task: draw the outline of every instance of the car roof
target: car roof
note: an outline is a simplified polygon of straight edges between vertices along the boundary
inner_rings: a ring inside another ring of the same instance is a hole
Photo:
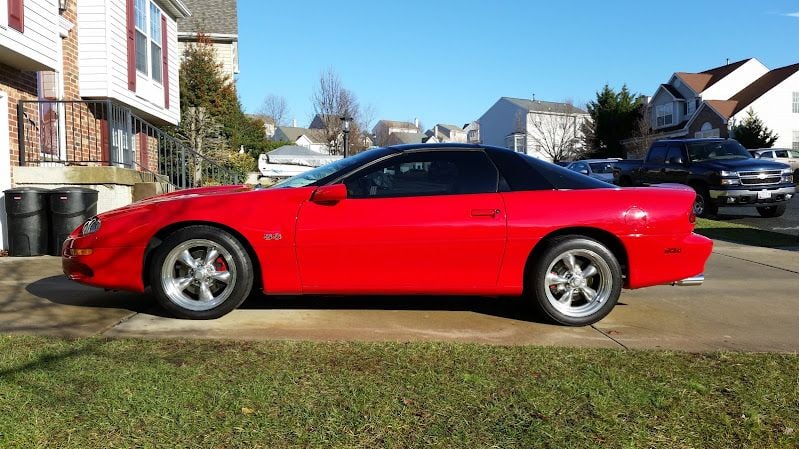
[[[686,143],[707,142],[712,142],[731,141],[735,139],[719,138],[690,138],[688,139],[664,139],[658,140],[654,143]]]

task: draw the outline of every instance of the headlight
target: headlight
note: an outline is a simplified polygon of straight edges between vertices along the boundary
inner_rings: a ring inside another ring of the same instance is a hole
[[[80,231],[80,236],[84,236],[92,234],[96,232],[100,229],[101,223],[100,219],[96,217],[93,217],[86,222],[85,222]]]
[[[720,170],[719,174],[721,178],[719,183],[723,186],[740,185],[740,180],[739,175],[737,171],[732,171]]]
[[[792,168],[789,167],[784,169],[781,171],[782,182],[787,183],[792,183],[794,182],[794,178]]]

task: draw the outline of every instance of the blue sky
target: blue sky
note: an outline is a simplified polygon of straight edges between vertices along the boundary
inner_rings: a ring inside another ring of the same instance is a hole
[[[555,101],[570,99],[579,105],[591,100],[605,83],[619,89],[625,82],[632,91],[649,95],[675,71],[699,71],[754,56],[771,69],[799,62],[799,0],[776,0],[682,1],[659,3],[644,0],[606,1],[467,0],[341,1],[288,1],[238,0],[240,69],[237,84],[245,110],[255,113],[268,93],[283,96],[299,126],[307,126],[313,111],[311,96],[321,72],[330,66],[340,77],[345,87],[354,92],[362,105],[372,105],[376,119],[411,120],[417,116],[427,128],[437,123],[463,124],[480,117],[501,95]]]

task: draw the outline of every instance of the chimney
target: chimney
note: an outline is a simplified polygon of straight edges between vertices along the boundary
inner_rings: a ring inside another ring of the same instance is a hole
[[[438,128],[438,125],[435,125],[434,128],[434,135],[437,139],[439,134]]]
[[[532,96],[532,101],[535,101],[535,93],[533,93]]]
[[[419,128],[419,120],[418,118],[414,118],[414,124],[418,131],[420,131]]]
[[[292,127],[297,127],[297,124],[296,119],[292,119]]]

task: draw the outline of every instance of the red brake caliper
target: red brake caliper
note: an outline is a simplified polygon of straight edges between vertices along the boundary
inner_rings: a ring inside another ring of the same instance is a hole
[[[225,261],[222,256],[220,256],[215,260],[214,265],[215,269],[217,272],[221,272],[228,271],[228,268]]]

